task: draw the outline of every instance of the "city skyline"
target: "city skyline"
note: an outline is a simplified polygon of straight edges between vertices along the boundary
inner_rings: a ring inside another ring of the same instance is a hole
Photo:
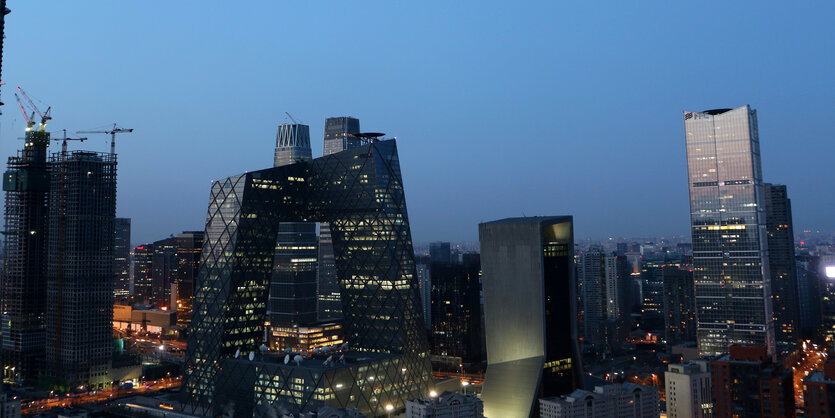
[[[832,5],[820,8],[726,5],[718,18],[709,7],[662,5],[651,10],[613,3],[604,17],[595,5],[555,5],[539,3],[520,8],[506,8],[500,3],[483,3],[477,8],[444,4],[443,10],[376,3],[333,11],[313,5],[285,7],[264,3],[250,9],[232,7],[222,15],[213,12],[215,3],[168,5],[164,10],[91,1],[88,7],[58,4],[48,8],[12,1],[15,17],[7,23],[2,118],[2,157],[16,151],[23,126],[11,92],[20,84],[41,104],[52,105],[55,118],[48,128],[57,136],[61,127],[73,132],[117,122],[135,133],[117,138],[120,161],[120,191],[116,216],[134,219],[133,245],[156,240],[176,231],[200,229],[204,217],[202,205],[211,182],[253,166],[267,166],[276,125],[290,121],[284,111],[311,127],[313,155],[318,156],[326,116],[355,116],[399,139],[416,241],[476,241],[478,222],[505,216],[575,213],[577,237],[687,234],[686,175],[679,111],[751,105],[760,111],[764,174],[771,181],[791,187],[796,229],[835,230],[835,221],[824,210],[835,203],[835,196],[816,192],[835,187],[827,168],[835,143],[829,140],[826,100],[835,90],[825,81],[834,63],[831,58],[808,46],[834,37],[828,22],[835,13]],[[54,61],[72,63],[59,72],[31,65],[31,45],[43,45],[39,52]],[[262,19],[281,14],[296,17],[266,37],[254,29]],[[109,138],[92,134],[84,148],[106,151]],[[56,34],[67,16],[73,16],[74,30],[58,38]],[[346,22],[364,19],[376,22],[346,30]],[[288,54],[304,57],[276,67]],[[35,20],[46,30],[30,31],[26,26]],[[598,34],[598,23],[607,24],[612,30]],[[539,186],[546,178],[554,178],[546,191]],[[586,41],[582,49],[574,45],[578,36]]]

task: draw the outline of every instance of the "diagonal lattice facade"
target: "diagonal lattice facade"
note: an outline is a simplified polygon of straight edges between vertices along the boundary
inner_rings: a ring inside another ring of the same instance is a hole
[[[388,366],[374,378],[382,377],[386,384],[362,385],[358,380],[339,383],[346,389],[363,392],[363,396],[334,396],[319,400],[338,407],[356,407],[369,414],[383,414],[386,405],[402,407],[407,399],[427,396],[432,380],[416,278],[412,244],[395,140],[378,142],[304,162],[247,173],[215,182],[212,187],[206,223],[206,232],[189,340],[184,384],[190,408],[218,408],[219,382],[229,378],[228,373],[220,373],[225,360],[233,358],[238,350],[242,353],[256,352],[262,342],[274,248],[280,222],[328,222],[331,228],[344,317],[344,328],[353,356],[373,369],[384,363]],[[301,391],[275,393],[275,403],[290,405],[299,412],[311,410],[315,404],[304,399]],[[251,416],[254,410],[247,408],[235,412],[236,416]],[[252,371],[234,374],[255,376],[258,362],[251,362]],[[393,355],[396,360],[376,361],[378,355]],[[254,399],[239,399],[237,405],[252,404]],[[255,398],[264,394],[255,386]]]

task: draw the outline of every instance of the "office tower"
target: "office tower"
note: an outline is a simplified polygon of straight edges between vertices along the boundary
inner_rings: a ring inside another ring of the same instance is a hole
[[[297,327],[314,323],[317,319],[317,258],[318,254],[316,228],[316,222],[283,222],[279,224],[274,261],[274,267],[270,287],[270,300],[268,306],[268,314],[271,328],[280,327]],[[274,168],[298,162],[311,160],[311,151],[308,125],[292,124],[283,124],[278,126],[275,153]]]
[[[23,149],[14,156],[8,158],[8,170],[4,173],[3,186],[5,193],[5,215],[4,244],[5,266],[0,287],[1,320],[4,325],[2,335],[2,355],[4,378],[16,381],[33,381],[38,378],[38,364],[44,355],[45,333],[44,317],[46,306],[46,283],[47,209],[49,189],[49,174],[47,164],[47,149],[50,139],[49,133],[31,128],[26,131]]]
[[[543,398],[539,400],[540,411],[539,418],[659,418],[659,392],[657,388],[630,383],[610,384],[595,387],[593,391],[579,389],[567,395]]]
[[[54,154],[50,161],[51,175],[47,269],[46,354],[42,375],[45,385],[64,391],[81,386],[92,388],[110,387],[111,381],[109,374],[113,349],[112,328],[114,293],[113,275],[116,199],[116,155],[83,151],[74,151],[68,154]]]
[[[536,413],[536,398],[568,394],[582,385],[582,367],[578,349],[575,297],[573,221],[571,216],[512,218],[479,224],[484,305],[484,317],[488,364],[482,394],[486,417],[521,417]]]
[[[431,322],[431,291],[432,293],[430,270],[430,265],[418,262],[416,263],[416,273],[418,281],[421,300],[421,304],[424,316],[425,325],[427,329],[431,329],[432,325]]]
[[[140,305],[144,305],[151,306],[153,298],[153,262],[154,248],[153,244],[145,244],[134,248],[134,295],[133,299],[135,304]]]
[[[152,244],[153,250],[153,254],[151,260],[151,283],[150,306],[157,309],[176,309],[177,291],[176,281],[178,264],[177,253],[177,241],[175,237],[171,237],[162,240],[156,241]]]
[[[768,416],[773,417],[794,417],[795,401],[792,370],[772,361],[772,355],[768,353],[765,347],[756,345],[731,345],[728,353],[711,362],[711,370],[714,406],[714,416],[719,418]]]
[[[435,263],[449,263],[451,259],[451,250],[449,242],[431,242],[430,245],[430,262]]]
[[[668,345],[676,345],[687,342],[696,342],[696,334],[695,301],[693,273],[692,269],[672,266],[665,266],[662,271],[663,281],[664,336]]]
[[[420,399],[408,400],[406,406],[406,418],[429,418],[444,417],[467,418],[483,418],[483,403],[475,394],[462,394],[448,391],[436,396],[432,396]]]
[[[693,361],[688,363],[676,364],[670,364],[665,374],[665,389],[667,412],[667,418],[712,418],[712,392],[710,366],[707,361]]]
[[[764,193],[769,266],[772,295],[772,300],[775,336],[778,353],[787,354],[795,348],[800,335],[797,277],[797,267],[795,262],[794,237],[792,224],[791,203],[787,196],[786,185],[764,184]]]
[[[823,370],[818,370],[812,371],[803,379],[802,384],[804,394],[803,399],[806,418],[826,418],[835,416],[835,361],[831,360],[827,360],[824,365]]]
[[[317,290],[318,306],[318,316],[320,320],[335,319],[342,318],[342,305],[339,290],[340,286],[335,265],[333,242],[330,227],[327,223],[320,223],[318,259],[318,286]],[[360,139],[355,135],[360,133],[359,119],[349,117],[333,117],[326,119],[325,124],[323,156],[327,156],[357,147],[361,145]]]
[[[207,217],[206,236],[184,370],[183,392],[190,410],[219,411],[231,408],[237,416],[261,416],[276,403],[297,414],[311,411],[322,403],[337,407],[355,407],[367,415],[384,415],[387,405],[394,409],[404,408],[406,400],[427,396],[433,384],[415,271],[414,255],[395,140],[379,141],[309,161],[245,173],[213,182]],[[270,353],[261,351],[278,226],[280,222],[326,222],[330,224],[348,349],[344,346],[331,347],[325,354],[314,353],[307,357]]]
[[[688,168],[695,290],[697,306],[697,329],[699,349],[703,355],[716,355],[727,352],[731,344],[756,344],[765,346],[769,354],[775,354],[774,328],[771,301],[761,165],[756,111],[747,105],[734,109],[720,109],[697,112],[684,111],[684,118]]]
[[[188,320],[191,314],[196,281],[198,275],[204,237],[204,231],[184,231],[176,237],[177,265],[176,277],[177,289],[177,303],[178,320]]]
[[[131,218],[116,218],[114,229],[115,238],[114,243],[114,264],[115,284],[114,293],[117,300],[122,301],[127,301],[130,297],[130,286],[131,282],[130,269],[130,242],[131,222]]]
[[[585,340],[588,346],[592,351],[600,353],[614,351],[621,341],[626,339],[628,330],[625,312],[626,287],[627,283],[618,281],[617,266],[617,257],[613,254],[609,254],[599,247],[593,247],[581,254],[578,270],[583,292],[583,305],[585,336]]]
[[[661,330],[664,326],[664,278],[663,276],[664,260],[645,260],[641,263],[642,299],[642,319],[641,328],[648,330]]]
[[[479,363],[485,360],[483,345],[483,336],[481,332],[481,285],[479,280],[480,262],[478,254],[466,254],[464,264],[434,262],[430,263],[431,289],[431,312],[432,322],[430,344],[430,353],[436,356],[453,357],[459,358],[454,365]]]

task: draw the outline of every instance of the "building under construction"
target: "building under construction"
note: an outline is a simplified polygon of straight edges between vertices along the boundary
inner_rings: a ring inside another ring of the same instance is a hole
[[[113,262],[114,258],[114,230],[116,203],[116,155],[83,151],[74,151],[67,153],[56,153],[49,159],[50,177],[46,295],[49,302],[46,311],[46,354],[42,373],[43,381],[47,386],[66,389],[84,386],[93,388],[109,386],[110,380],[108,375],[112,357],[112,320],[114,296]]]
[[[29,126],[24,139],[24,148],[8,159],[8,170],[4,173],[3,186],[5,193],[5,267],[0,284],[2,323],[2,351],[4,378],[15,381],[30,381],[38,377],[38,364],[45,352],[44,315],[46,303],[45,283],[48,197],[50,180],[47,159],[47,149],[50,139],[49,133]]]

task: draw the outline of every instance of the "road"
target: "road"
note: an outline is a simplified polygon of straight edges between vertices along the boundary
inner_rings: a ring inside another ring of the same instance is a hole
[[[112,388],[78,394],[68,394],[56,395],[48,398],[22,402],[21,411],[24,414],[33,414],[46,411],[55,407],[67,407],[95,403],[159,391],[160,390],[174,388],[180,386],[180,377],[166,378],[154,381],[145,382],[145,385],[138,385],[131,389]]]
[[[809,342],[804,342],[804,354],[793,367],[793,380],[795,395],[796,408],[801,410],[804,406],[803,389],[803,380],[812,370],[821,370],[823,364],[827,357],[825,349]]]

